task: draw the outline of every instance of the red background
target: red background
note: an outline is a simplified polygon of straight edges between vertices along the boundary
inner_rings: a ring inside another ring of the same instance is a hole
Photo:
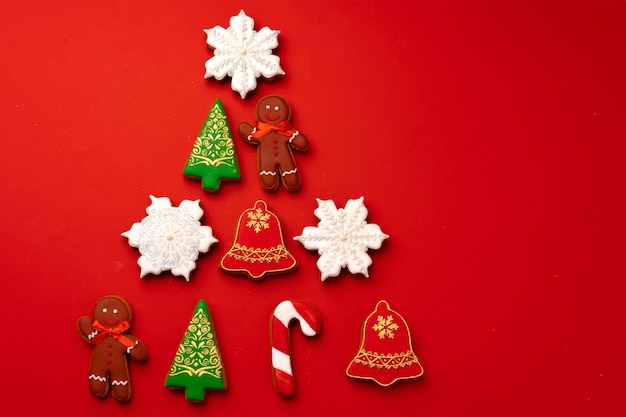
[[[0,266],[3,282],[1,403],[43,413],[55,410],[71,415],[331,415],[501,416],[613,416],[626,414],[623,396],[626,389],[624,247],[626,12],[625,3],[427,3],[388,1],[181,1],[59,1],[3,2],[0,8],[1,103]],[[301,192],[265,194],[256,181],[255,149],[236,140],[241,182],[223,184],[218,194],[209,194],[181,175],[183,167],[213,100],[221,98],[232,127],[243,120],[252,120],[256,100],[267,94],[282,94],[292,103],[294,125],[310,138],[311,151],[296,156],[303,180]],[[167,274],[139,279],[138,252],[119,234],[144,217],[150,194],[170,197],[176,206],[183,199],[201,199],[205,220],[221,242],[200,258],[190,282]],[[150,356],[146,365],[130,363],[134,396],[128,405],[92,397],[86,385],[91,348],[76,333],[76,319],[91,312],[97,298],[112,293],[123,295],[135,310],[132,332],[146,343]],[[370,218],[391,236],[373,256],[369,279],[345,273],[322,284],[315,263],[319,257],[291,239],[315,223],[315,198],[332,199],[339,205],[364,195]],[[261,26],[281,30],[278,54],[287,76],[274,82],[260,82],[255,94],[243,100],[224,83],[203,79],[205,61],[211,57],[202,29],[227,23],[241,8]],[[387,389],[345,377],[345,369],[359,347],[360,325],[381,298],[407,320],[425,373],[421,380],[403,381]],[[230,247],[238,215],[261,197],[282,220],[286,244],[299,263],[298,272],[257,283],[218,271],[218,261]],[[209,392],[203,404],[187,403],[182,393],[163,388],[164,379],[198,298],[209,302],[230,386],[226,392]],[[272,308],[284,298],[302,299],[316,306],[322,318],[322,333],[313,340],[292,331],[297,394],[292,400],[280,399],[273,391],[270,374],[268,324]]]

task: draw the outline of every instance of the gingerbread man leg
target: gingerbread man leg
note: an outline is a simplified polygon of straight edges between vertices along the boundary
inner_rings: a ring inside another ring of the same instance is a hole
[[[277,170],[273,169],[274,170],[259,170],[259,178],[262,188],[268,191],[275,191],[278,187],[280,183],[279,178],[279,174]]]
[[[121,402],[125,402],[129,400],[131,395],[129,377],[127,366],[121,366],[112,368],[110,374],[110,381],[112,396],[117,400]],[[123,358],[119,358],[119,360],[126,360]]]
[[[109,390],[108,374],[108,370],[102,368],[102,367],[92,365],[90,369],[89,380],[89,389],[93,395],[98,397],[102,397],[106,396]]]
[[[301,186],[301,180],[298,172],[294,162],[291,167],[287,167],[281,166],[281,179],[285,189],[291,192],[294,192],[299,190]]]

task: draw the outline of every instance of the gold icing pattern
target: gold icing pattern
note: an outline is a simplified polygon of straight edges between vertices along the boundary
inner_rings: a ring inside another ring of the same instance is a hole
[[[380,315],[377,318],[377,323],[372,326],[372,329],[377,332],[379,339],[390,338],[388,339],[393,339],[395,335],[394,336],[394,331],[399,329],[398,323],[393,323],[393,316],[389,314],[386,318]]]
[[[200,377],[208,374],[216,378],[221,378],[222,372],[222,364],[213,335],[211,331],[211,324],[206,314],[199,308],[192,318],[182,342],[179,346],[173,363],[168,376],[174,376],[182,374]]]
[[[254,229],[255,233],[259,233],[262,229],[266,230],[270,228],[268,221],[270,217],[270,214],[266,212],[259,208],[255,209],[257,210],[252,211],[248,211],[246,214],[249,220],[246,224],[247,227]]]
[[[367,366],[371,368],[375,368],[396,369],[411,365],[415,363],[419,364],[417,357],[412,350],[400,353],[390,354],[384,354],[376,352],[368,351],[361,349],[353,360],[353,362]]]
[[[208,118],[210,121],[205,124],[202,129],[194,144],[193,149],[188,161],[188,166],[204,165],[209,166],[218,166],[225,165],[231,167],[235,167],[234,153],[235,153],[233,142],[228,126],[225,114],[221,112],[219,106],[215,105],[211,110]]]
[[[278,262],[280,259],[289,257],[289,253],[283,245],[267,248],[250,248],[245,245],[242,245],[238,243],[234,243],[233,247],[229,251],[227,255],[239,260],[252,263],[259,262],[261,263],[266,262]]]

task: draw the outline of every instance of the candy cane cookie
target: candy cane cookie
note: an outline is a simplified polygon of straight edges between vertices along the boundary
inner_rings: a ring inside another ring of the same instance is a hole
[[[272,374],[275,391],[280,395],[284,397],[292,397],[295,393],[295,383],[291,363],[290,334],[289,328],[292,321],[297,321],[303,334],[307,336],[312,337],[318,334],[320,329],[320,318],[318,313],[313,307],[306,303],[298,301],[285,300],[278,304],[274,310],[270,322],[271,355],[272,365]]]

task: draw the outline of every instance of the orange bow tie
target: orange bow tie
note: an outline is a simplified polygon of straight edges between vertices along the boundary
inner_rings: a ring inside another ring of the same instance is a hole
[[[100,332],[91,340],[95,344],[99,344],[109,335],[127,347],[134,347],[135,343],[131,339],[121,334],[130,328],[130,323],[127,321],[123,321],[118,325],[111,329],[107,328],[98,321],[94,320],[92,324],[92,328]]]
[[[298,131],[291,128],[290,122],[283,121],[277,125],[273,125],[268,123],[262,122],[258,122],[257,129],[251,136],[257,139],[273,131],[286,136],[291,136]]]

